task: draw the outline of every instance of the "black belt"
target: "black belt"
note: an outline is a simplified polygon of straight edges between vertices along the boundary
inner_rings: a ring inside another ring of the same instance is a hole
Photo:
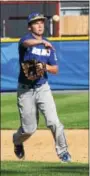
[[[42,86],[42,84],[36,85],[28,85],[20,83],[20,87],[24,89],[33,89],[38,88]]]

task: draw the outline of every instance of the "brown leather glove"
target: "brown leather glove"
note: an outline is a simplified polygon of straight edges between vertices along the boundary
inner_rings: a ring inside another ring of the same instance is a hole
[[[41,77],[43,77],[44,73],[46,70],[46,64],[38,61],[34,59],[26,61],[25,61],[21,64],[22,66],[23,71],[28,80],[35,80]]]

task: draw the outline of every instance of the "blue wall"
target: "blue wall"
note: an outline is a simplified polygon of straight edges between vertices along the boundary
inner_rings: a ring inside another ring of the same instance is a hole
[[[55,75],[49,74],[49,82],[52,90],[87,90],[89,86],[88,78],[89,76],[89,58],[88,54],[89,52],[88,45],[88,41],[55,41],[53,42],[52,42],[56,49],[57,53],[58,63],[59,67],[59,71],[57,75]],[[19,71],[18,56],[18,42],[14,43],[9,42],[7,43],[2,42],[1,45],[1,91],[15,91],[17,88],[17,80]]]

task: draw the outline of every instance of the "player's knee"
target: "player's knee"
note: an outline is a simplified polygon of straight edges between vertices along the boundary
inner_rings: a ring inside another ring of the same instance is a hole
[[[25,127],[27,126],[23,126],[24,135],[25,134],[28,136],[30,136],[36,131],[37,127],[38,126],[32,126],[34,125],[30,126],[32,125],[29,126]]]

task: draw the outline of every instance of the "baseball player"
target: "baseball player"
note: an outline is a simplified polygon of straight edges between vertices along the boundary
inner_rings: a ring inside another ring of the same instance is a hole
[[[17,102],[17,103],[20,115],[20,120],[21,124],[20,127],[17,132],[13,134],[14,151],[16,155],[19,159],[23,158],[25,155],[23,142],[29,138],[36,130],[38,125],[39,116],[39,112],[40,110],[43,115],[47,126],[51,131],[55,141],[55,145],[57,154],[61,161],[66,162],[70,162],[71,160],[71,156],[67,150],[67,143],[65,137],[64,131],[64,127],[61,122],[60,122],[57,114],[56,109],[55,103],[48,82],[48,77],[47,72],[54,74],[58,73],[57,59],[54,47],[52,45],[47,39],[43,37],[44,30],[45,26],[44,26],[46,18],[41,14],[39,13],[33,13],[28,16],[28,31],[30,32],[20,39],[19,46],[19,56],[20,68],[20,72],[18,80]],[[36,65],[33,66],[32,70],[30,65],[24,62],[27,61],[31,61],[32,59],[36,61]],[[44,70],[43,75],[39,76],[38,71],[43,72],[41,71]]]

